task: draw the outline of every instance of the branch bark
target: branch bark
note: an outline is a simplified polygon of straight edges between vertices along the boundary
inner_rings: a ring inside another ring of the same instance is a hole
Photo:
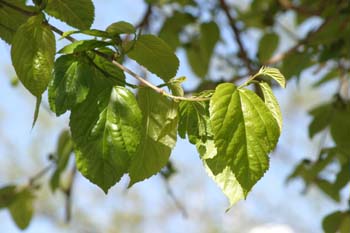
[[[234,34],[235,38],[236,41],[239,48],[239,52],[246,67],[251,75],[254,73],[254,69],[253,69],[251,61],[247,54],[246,50],[242,42],[240,32],[236,25],[236,19],[231,15],[230,10],[225,0],[220,0],[220,3],[221,7],[225,14],[229,22],[229,24]]]

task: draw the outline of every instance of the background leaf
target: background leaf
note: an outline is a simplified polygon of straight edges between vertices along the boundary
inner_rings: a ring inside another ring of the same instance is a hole
[[[278,35],[275,33],[268,33],[263,35],[259,42],[258,55],[258,57],[261,63],[263,64],[270,59],[277,48],[278,47],[279,39]]]
[[[14,221],[19,228],[23,230],[27,228],[29,225],[33,215],[34,210],[33,205],[34,194],[28,189],[25,189],[16,194],[16,200],[9,206],[9,210]]]

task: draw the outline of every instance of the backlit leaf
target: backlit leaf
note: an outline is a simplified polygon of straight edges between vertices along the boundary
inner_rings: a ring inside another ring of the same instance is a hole
[[[21,26],[20,26],[15,35],[12,42],[11,54],[12,62],[18,77],[23,84],[34,96],[39,97],[46,89],[48,84],[51,79],[55,52],[55,38],[49,27],[43,23],[43,16],[41,15],[30,17],[27,22]]]
[[[150,177],[160,171],[167,163],[172,149],[175,145],[177,132],[177,103],[172,102],[172,101],[148,88],[144,88],[139,90],[138,99],[139,105],[143,114],[143,120],[142,139],[136,154],[131,161],[131,165],[129,170],[130,182],[129,187],[135,183]]]
[[[128,169],[130,159],[135,156],[136,150],[140,142],[141,120],[141,113],[133,93],[124,87],[116,86],[111,89],[108,85],[102,84],[100,79],[94,86],[94,91],[89,93],[87,99],[72,110],[71,119],[70,123],[73,140],[76,146],[75,150],[77,167],[82,174],[101,188],[107,193],[108,189],[118,181]]]
[[[271,87],[265,82],[259,82],[263,95],[265,104],[271,112],[273,116],[277,122],[279,126],[280,130],[280,133],[282,130],[282,116],[280,108],[278,102],[276,98],[273,94]]]
[[[218,155],[206,161],[215,176],[220,173],[228,166],[235,175],[237,180],[243,188],[245,195],[252,187],[264,174],[268,168],[269,164],[268,154],[273,150],[278,140],[280,133],[279,127],[271,112],[257,95],[252,91],[245,89],[238,89],[232,84],[227,83],[225,84],[220,84],[216,89],[210,103],[210,122]]]
[[[259,71],[257,75],[258,76],[266,76],[270,78],[275,80],[282,88],[285,88],[286,86],[286,82],[285,78],[281,72],[276,68],[266,67],[262,67]]]
[[[73,55],[63,55],[55,61],[54,73],[54,77],[49,86],[49,101],[51,109],[58,116],[73,108],[76,104],[80,103],[85,100],[89,92],[91,80],[92,80],[94,71],[92,66],[86,58]]]

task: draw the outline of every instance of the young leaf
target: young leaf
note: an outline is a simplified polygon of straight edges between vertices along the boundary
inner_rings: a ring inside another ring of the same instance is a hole
[[[259,82],[259,84],[263,94],[265,104],[271,112],[273,116],[277,122],[280,129],[280,133],[282,130],[282,116],[278,102],[273,94],[271,87],[265,82]]]
[[[11,8],[4,4],[1,4],[0,9],[0,38],[7,42],[9,44],[11,44],[14,36],[16,32],[20,25],[24,24],[28,19],[28,16],[21,13]],[[23,1],[19,0],[5,0],[3,1],[8,2],[18,7],[26,9],[27,10],[31,10],[24,6]]]
[[[101,30],[95,29],[90,29],[88,30],[73,30],[65,32],[60,39],[60,40],[65,38],[74,34],[83,34],[92,36],[96,37],[109,38],[109,34],[106,32]]]
[[[75,143],[76,163],[80,172],[92,182],[97,185],[107,193],[108,189],[116,183],[128,170],[130,158],[134,157],[138,146],[140,142],[141,121],[142,115],[135,98],[132,92],[125,88],[120,86],[115,87],[111,90],[108,85],[101,84],[102,80],[98,80],[94,85],[94,89],[89,94],[85,101],[72,109],[70,121],[72,136]]]
[[[105,41],[93,40],[78,40],[80,41],[76,41],[64,47],[57,52],[63,54],[68,54],[82,52],[96,49],[97,48],[102,48],[107,46],[111,44],[111,43]]]
[[[258,56],[261,63],[264,64],[267,60],[271,58],[274,52],[277,48],[278,47],[279,39],[278,35],[275,33],[266,33],[268,34],[264,34],[262,38],[260,39],[259,43]]]
[[[218,155],[211,159],[207,160],[208,166],[212,170],[214,175],[221,173],[227,165],[235,175],[237,180],[243,188],[245,194],[250,191],[253,185],[263,176],[269,165],[268,157],[268,153],[273,150],[278,140],[280,133],[279,127],[271,112],[257,95],[252,91],[245,89],[238,89],[233,84],[225,83],[218,86],[215,91],[210,103],[210,122]]]
[[[179,111],[180,117],[178,130],[180,138],[185,138],[187,133],[189,141],[194,144],[199,140],[205,140],[208,134],[208,125],[207,125],[209,118],[209,110],[207,102],[203,102],[181,101],[179,107]]]
[[[9,206],[9,210],[14,221],[19,228],[23,230],[27,228],[32,218],[33,213],[34,209],[33,206],[33,202],[34,196],[31,190],[27,189],[25,189],[16,194],[16,198],[14,202]]]
[[[179,60],[170,47],[161,39],[153,35],[141,35],[135,43],[132,49],[126,55],[138,63],[146,68],[151,72],[162,78],[165,82],[168,81],[176,75],[179,64]],[[126,47],[131,47],[134,42],[129,42]]]
[[[106,28],[106,32],[111,36],[115,36],[121,34],[132,34],[136,32],[136,31],[135,27],[131,24],[127,22],[123,21],[118,21],[120,22],[116,22],[110,25]]]
[[[206,170],[208,174],[222,190],[229,200],[231,207],[237,202],[245,197],[243,190],[229,166],[225,167],[222,172],[215,175],[213,173],[209,167],[206,162],[207,159],[211,159],[217,155],[217,151],[213,140],[208,140],[204,143],[203,141],[197,141],[196,145],[197,149],[200,154]]]
[[[46,89],[51,78],[55,52],[55,38],[49,27],[43,23],[44,18],[41,14],[37,16],[30,17],[26,23],[19,27],[13,39],[12,43],[11,54],[12,62],[18,77],[23,84],[34,96],[39,97]]]
[[[281,72],[276,68],[266,67],[262,67],[259,71],[257,75],[258,76],[266,76],[273,79],[283,88],[287,87],[286,86],[286,83],[285,78]]]
[[[177,120],[177,105],[161,95],[148,88],[144,88],[139,91],[138,99],[139,105],[143,114],[143,120],[142,139],[136,154],[132,159],[129,171],[130,181],[129,187],[135,183],[150,177],[160,171],[167,163],[172,149],[176,142]]]
[[[58,58],[55,62],[54,73],[54,77],[49,86],[49,101],[51,110],[58,116],[73,108],[76,104],[80,103],[85,100],[88,94],[90,87],[91,80],[93,79],[93,75],[94,71],[92,66],[86,58],[69,54],[71,55],[64,55]]]
[[[82,30],[90,28],[93,22],[94,18],[94,6],[92,0],[73,0],[75,1],[67,0],[49,0],[45,10],[48,14],[53,16],[56,18],[65,22],[69,25],[77,28]]]

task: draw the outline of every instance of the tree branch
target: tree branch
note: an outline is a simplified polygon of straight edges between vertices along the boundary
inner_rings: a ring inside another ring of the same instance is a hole
[[[234,34],[236,42],[237,42],[239,49],[240,52],[239,52],[246,67],[251,75],[254,73],[254,69],[253,69],[251,61],[249,58],[242,42],[240,32],[236,25],[236,20],[231,14],[228,6],[225,0],[220,0],[220,3],[221,7],[225,14],[229,22],[231,28]]]
[[[314,36],[324,29],[324,27],[334,18],[328,18],[314,31],[312,31],[307,34],[305,38],[301,39],[298,43],[286,51],[281,53],[274,56],[266,62],[265,61],[264,65],[272,65],[277,63],[281,61],[287,57],[291,54],[296,51],[302,46],[306,45]]]

